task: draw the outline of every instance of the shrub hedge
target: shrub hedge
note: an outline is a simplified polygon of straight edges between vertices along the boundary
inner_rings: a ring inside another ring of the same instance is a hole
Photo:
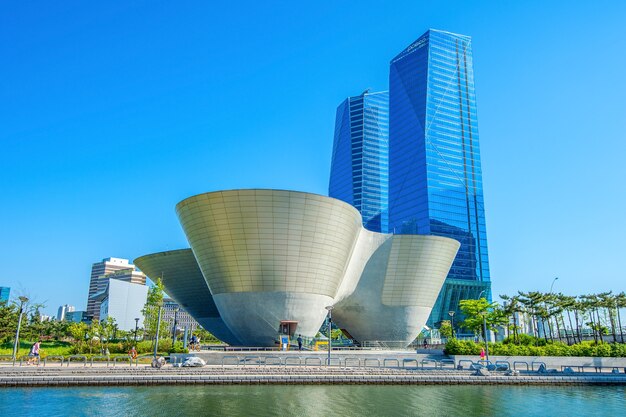
[[[489,343],[489,352],[491,355],[506,356],[576,356],[599,357],[626,357],[626,344],[612,343],[613,344],[606,343],[596,344],[591,341],[587,341],[569,346],[561,342],[547,342],[542,346],[527,345],[527,344],[518,345],[511,343]],[[484,343],[477,343],[472,341],[451,339],[445,344],[444,353],[450,355],[480,355],[481,349],[485,347]]]

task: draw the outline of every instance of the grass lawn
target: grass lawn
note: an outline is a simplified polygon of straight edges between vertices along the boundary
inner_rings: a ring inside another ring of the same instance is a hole
[[[51,355],[64,355],[62,356],[70,355],[71,343],[59,341],[43,341],[40,346],[40,355],[43,357]],[[20,341],[20,343],[17,354],[18,357],[28,354],[34,342],[26,341]],[[13,351],[13,342],[0,344],[0,355],[12,355]]]

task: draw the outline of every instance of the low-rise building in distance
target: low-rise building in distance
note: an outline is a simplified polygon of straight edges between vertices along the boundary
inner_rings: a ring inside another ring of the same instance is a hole
[[[148,287],[144,284],[140,284],[118,279],[111,278],[103,291],[94,295],[93,298],[98,302],[100,309],[98,316],[100,321],[112,317],[120,330],[129,331],[134,331],[136,325],[135,318],[139,318],[138,327],[143,327],[143,316],[142,311],[147,299]]]
[[[200,327],[199,323],[174,300],[166,297],[163,301],[162,321],[169,323],[169,327],[173,332],[174,326],[174,322],[176,322],[177,331],[183,331],[186,327],[190,333]]]
[[[88,322],[87,317],[86,311],[70,311],[65,313],[65,321],[72,323]]]
[[[145,275],[135,269],[135,266],[126,259],[110,257],[104,259],[100,262],[94,263],[92,267],[86,312],[89,317],[94,320],[99,320],[100,304],[98,300],[92,296],[104,291],[110,278],[114,278],[120,280],[145,285],[146,279]],[[111,275],[119,271],[121,275]]]
[[[59,321],[65,321],[67,312],[73,312],[75,311],[75,307],[71,305],[65,304],[67,305],[63,305],[58,308],[57,319]]]

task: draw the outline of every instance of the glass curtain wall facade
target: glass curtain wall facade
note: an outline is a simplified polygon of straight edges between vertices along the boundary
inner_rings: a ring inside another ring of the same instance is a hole
[[[448,311],[458,311],[458,299],[475,298],[482,294],[490,299],[490,283],[476,101],[474,86],[471,37],[437,30],[429,30],[390,62],[390,79],[389,224],[390,232],[401,234],[429,234],[453,238],[462,243],[429,321],[431,326],[449,318]],[[462,285],[470,280],[472,285]]]
[[[388,232],[388,184],[389,154],[388,142],[389,138],[389,92],[372,92],[366,91],[360,95],[347,98],[337,109],[329,188],[329,196],[346,202],[354,206],[362,214],[364,227],[369,230],[384,233]]]

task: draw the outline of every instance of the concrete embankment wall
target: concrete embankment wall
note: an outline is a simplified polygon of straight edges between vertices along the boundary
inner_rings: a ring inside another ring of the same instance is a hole
[[[3,369],[0,373],[0,387],[81,386],[158,385],[199,384],[210,385],[239,384],[399,384],[426,385],[463,385],[467,384],[496,385],[626,385],[626,374],[549,375],[525,374],[517,376],[507,376],[500,374],[493,374],[489,376],[475,376],[469,371],[441,371],[404,370],[383,368],[363,369],[332,367],[272,367],[268,368],[212,367],[189,369],[168,367],[160,370],[148,368],[109,369],[103,368],[61,369],[31,369],[27,370]]]

